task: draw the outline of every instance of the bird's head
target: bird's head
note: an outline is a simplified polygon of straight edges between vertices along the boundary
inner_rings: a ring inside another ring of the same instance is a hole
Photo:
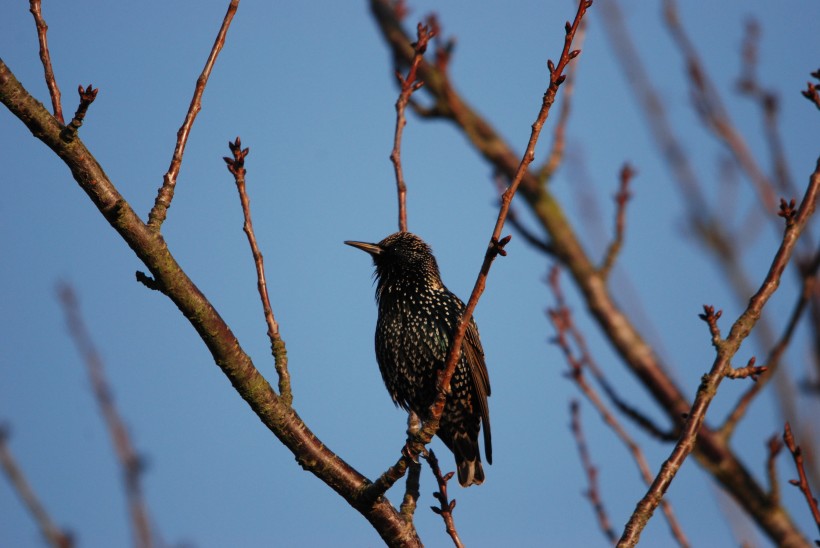
[[[440,289],[442,285],[436,260],[429,245],[416,235],[409,232],[397,232],[376,243],[369,243],[357,241],[347,241],[343,243],[362,250],[371,255],[376,269],[375,274],[379,283],[379,294],[385,289],[399,284],[403,286],[415,283],[431,285],[436,289]]]

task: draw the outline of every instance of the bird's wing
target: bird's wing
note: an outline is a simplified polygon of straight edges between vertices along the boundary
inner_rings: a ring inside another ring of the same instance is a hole
[[[488,373],[476,323],[472,319],[466,331],[465,343],[461,346],[469,366],[478,405],[482,420],[486,458],[488,463],[492,464],[491,428],[490,430],[489,409],[487,399],[491,392]]]

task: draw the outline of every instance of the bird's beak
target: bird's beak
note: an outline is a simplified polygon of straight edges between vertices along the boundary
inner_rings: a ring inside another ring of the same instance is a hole
[[[364,251],[375,257],[382,253],[383,249],[376,244],[357,241],[345,241],[344,243],[346,244]]]

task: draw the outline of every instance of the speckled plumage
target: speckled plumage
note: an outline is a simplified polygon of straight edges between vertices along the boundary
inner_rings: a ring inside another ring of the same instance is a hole
[[[441,280],[437,264],[429,246],[417,236],[408,232],[398,232],[376,244],[348,241],[344,243],[369,252],[376,266],[378,317],[375,340],[377,361],[386,386],[395,404],[424,418],[436,394],[437,372],[443,369],[450,341],[465,306],[462,301],[445,287]],[[454,454],[460,485],[482,484],[484,478],[478,441],[479,430],[483,426],[486,461],[492,463],[491,438],[487,398],[490,394],[490,386],[483,351],[475,322],[471,320],[462,347],[462,353],[451,381],[451,393],[447,399],[437,435]]]

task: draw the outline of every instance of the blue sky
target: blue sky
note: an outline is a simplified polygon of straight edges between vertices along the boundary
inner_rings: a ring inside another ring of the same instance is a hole
[[[130,533],[115,458],[56,298],[56,282],[72,283],[106,366],[118,405],[148,466],[142,482],[156,532],[168,543],[189,542],[199,546],[379,546],[380,540],[363,519],[328,488],[302,470],[234,392],[190,326],[167,299],[133,281],[142,266],[81,192],[62,163],[4,109],[0,109],[0,154],[5,173],[0,214],[0,300],[0,419],[12,428],[10,447],[56,522],[74,531],[82,547],[129,545]],[[364,2],[241,3],[206,91],[163,232],[177,260],[230,325],[267,379],[276,381],[236,191],[222,160],[236,134],[250,150],[247,178],[256,234],[265,257],[272,304],[288,346],[296,410],[322,440],[361,472],[373,478],[395,460],[404,441],[405,416],[393,407],[378,374],[372,343],[376,312],[369,258],[341,243],[347,239],[377,241],[397,229],[391,153],[396,92],[389,57]],[[578,201],[579,169],[562,168],[552,185],[593,257],[602,253],[611,228],[618,169],[627,160],[636,168],[625,243],[613,281],[614,293],[691,396],[714,356],[705,325],[696,317],[705,302],[724,310],[724,330],[741,310],[716,268],[687,233],[683,206],[615,61],[601,24],[602,11],[592,6],[568,134],[568,154],[583,164],[599,209]],[[491,377],[494,461],[481,488],[454,489],[458,530],[468,546],[604,545],[583,492],[587,487],[569,429],[569,401],[577,397],[544,310],[554,302],[543,280],[552,263],[514,236],[508,256],[497,261],[476,313]],[[52,58],[67,117],[76,109],[78,83],[101,89],[79,134],[125,197],[146,218],[171,157],[178,127],[227,6],[227,1],[117,3],[44,1]],[[786,150],[794,181],[803,189],[817,159],[819,113],[798,93],[818,65],[820,8],[816,2],[685,2],[681,14],[734,119],[765,169],[769,166],[758,109],[734,94],[744,22],[750,14],[762,23],[760,83],[778,89]],[[410,24],[435,7],[445,32],[458,40],[451,68],[456,87],[519,151],[524,148],[547,81],[546,59],[558,57],[565,22],[575,12],[570,2],[437,3],[411,2]],[[433,246],[447,287],[465,299],[470,293],[497,213],[491,171],[452,126],[409,117],[402,156],[409,190],[409,227]],[[720,148],[692,113],[680,55],[672,45],[655,3],[623,2],[627,23],[710,197],[718,200]],[[600,473],[601,494],[618,532],[645,491],[630,456],[584,401],[582,415],[590,451]],[[693,545],[736,545],[721,507],[733,509],[694,462],[686,462],[668,494]],[[33,22],[26,2],[2,7],[0,55],[31,93],[48,104]],[[660,419],[656,408],[612,353],[564,275],[564,289],[599,364],[633,404]],[[765,440],[783,426],[768,394],[757,401],[733,445],[759,480],[764,482]],[[39,546],[41,537],[4,480],[0,482],[0,546]],[[448,545],[440,519],[426,508],[434,503],[432,478],[425,470],[416,522],[428,546]],[[758,285],[778,244],[774,232],[764,228],[744,255],[744,266]],[[808,509],[785,480],[795,475],[784,454],[779,460],[784,502],[807,534],[814,533]],[[792,274],[770,304],[769,317],[780,327],[797,294]],[[746,384],[726,381],[706,419],[712,424],[722,418]],[[788,357],[792,376],[801,380],[809,369],[803,332]],[[647,546],[669,545],[666,523],[656,515],[643,536]],[[671,450],[637,433],[655,470]],[[721,203],[730,222],[745,218],[751,201]],[[799,396],[804,417],[817,416],[818,402]],[[750,340],[737,357],[741,362],[764,352]],[[555,121],[550,118],[539,151],[543,160]],[[740,540],[767,543],[747,524]],[[451,457],[436,440],[444,469],[452,469]]]

